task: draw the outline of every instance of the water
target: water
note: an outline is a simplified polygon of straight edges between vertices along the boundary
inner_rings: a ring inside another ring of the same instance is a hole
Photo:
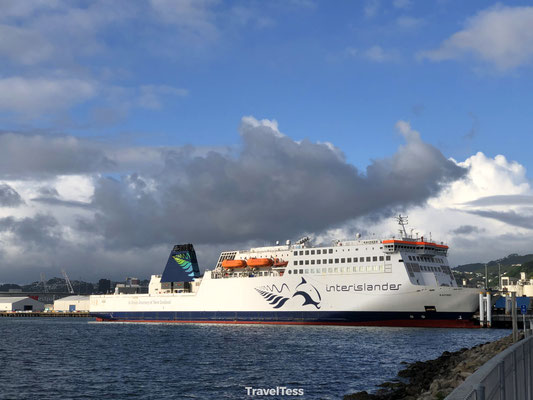
[[[0,318],[0,398],[5,399],[169,399],[238,399],[247,398],[246,386],[257,388],[273,388],[280,386],[304,389],[304,398],[336,399],[355,391],[375,389],[375,385],[394,378],[405,362],[437,358],[445,350],[452,351],[497,339],[510,334],[509,330],[493,330],[302,326],[148,324],[128,324],[88,322],[82,318]]]

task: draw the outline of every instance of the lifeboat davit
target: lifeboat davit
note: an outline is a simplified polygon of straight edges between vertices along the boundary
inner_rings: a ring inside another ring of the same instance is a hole
[[[267,258],[249,258],[247,262],[248,266],[253,267],[269,267],[273,265],[274,263],[273,259]]]
[[[246,261],[242,260],[223,260],[222,263],[222,267],[225,268],[242,268],[246,267],[247,264]]]

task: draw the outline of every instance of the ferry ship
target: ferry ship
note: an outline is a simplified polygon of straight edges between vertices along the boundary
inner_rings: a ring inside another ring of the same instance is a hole
[[[401,226],[399,238],[375,239],[362,239],[359,234],[352,240],[335,240],[330,246],[312,246],[308,237],[281,245],[222,252],[215,267],[201,275],[193,245],[174,245],[162,275],[152,275],[147,294],[94,295],[90,297],[90,313],[100,321],[206,323],[303,324],[439,327],[474,327],[473,316],[478,307],[478,289],[458,287],[447,260],[448,245],[413,237],[405,232],[406,219],[400,215],[397,220]]]

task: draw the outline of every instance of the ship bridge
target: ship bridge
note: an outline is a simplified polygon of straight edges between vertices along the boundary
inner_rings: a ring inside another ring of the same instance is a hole
[[[383,247],[383,251],[386,253],[393,253],[401,251],[407,251],[412,252],[423,255],[436,255],[447,256],[448,246],[443,244],[444,243],[439,244],[432,242],[422,241],[424,240],[419,241],[411,239],[405,238],[401,240],[391,239],[382,241]]]

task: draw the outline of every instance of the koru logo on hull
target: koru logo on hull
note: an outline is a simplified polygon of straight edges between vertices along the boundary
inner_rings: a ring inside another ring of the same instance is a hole
[[[291,291],[286,283],[283,283],[279,289],[276,285],[267,285],[254,289],[275,309],[280,309],[290,300],[299,297],[303,298],[303,302],[300,306],[313,306],[317,309],[320,309],[321,296],[316,287],[309,283],[302,277],[301,282]]]

